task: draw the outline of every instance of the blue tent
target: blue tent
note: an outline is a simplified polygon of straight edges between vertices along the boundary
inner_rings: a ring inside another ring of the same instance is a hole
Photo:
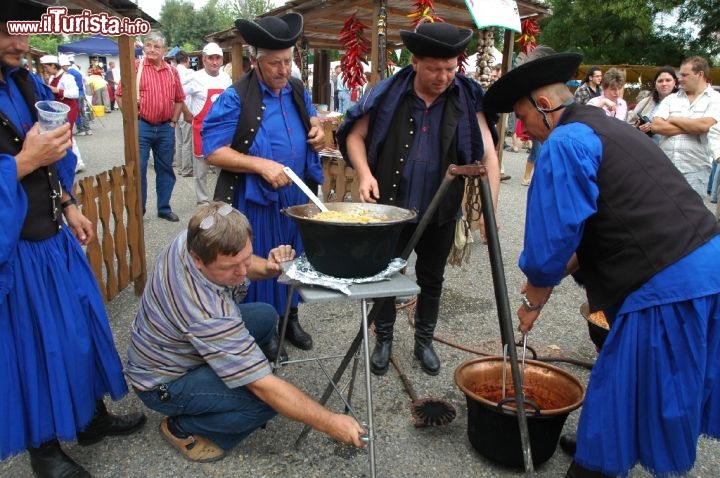
[[[109,38],[99,35],[93,36],[79,41],[58,46],[58,52],[68,54],[86,54],[89,56],[119,56],[119,47],[117,43]],[[142,48],[138,47],[135,51],[135,56],[142,55]]]
[[[181,50],[178,46],[174,46],[165,56],[165,58],[174,58],[177,53]]]

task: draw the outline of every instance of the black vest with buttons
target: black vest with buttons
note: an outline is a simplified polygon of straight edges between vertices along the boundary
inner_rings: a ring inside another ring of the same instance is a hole
[[[265,106],[262,101],[262,94],[255,69],[252,69],[233,84],[241,103],[241,113],[231,145],[232,148],[241,153],[247,153],[252,145],[255,137],[261,125]],[[232,204],[238,183],[242,178],[242,173],[237,173],[221,169],[216,185],[214,196],[214,200]],[[290,77],[289,82],[292,88],[293,96],[293,102],[305,127],[305,133],[309,132],[311,127],[309,114],[305,105],[304,92],[304,84],[294,77]],[[307,184],[313,190],[317,190],[317,184]]]
[[[396,205],[402,173],[414,139],[415,125],[411,115],[411,96],[407,94],[399,103],[394,115],[386,138],[379,148],[377,161],[371,171],[378,181],[380,197],[383,204]],[[450,164],[465,164],[460,158],[458,149],[457,128],[462,118],[462,111],[458,98],[458,89],[454,88],[446,93],[446,103],[443,111],[442,124],[439,134],[442,149],[440,163],[441,182]],[[442,225],[455,219],[463,198],[465,187],[465,180],[459,176],[453,179],[431,222]],[[369,130],[376,120],[374,110],[370,119]]]
[[[55,165],[41,167],[28,174],[20,181],[27,197],[28,207],[20,238],[27,240],[41,240],[50,237],[56,233],[62,225],[60,206],[60,194],[61,188]],[[0,153],[15,155],[21,151],[24,135],[19,128],[10,121],[4,113],[0,111]],[[21,68],[12,75],[11,81],[14,81],[31,113],[34,121],[38,120],[34,105],[36,100],[35,84],[27,70]]]
[[[699,196],[655,143],[645,135],[622,121],[607,117],[601,108],[574,104],[567,108],[558,125],[580,122],[590,127],[597,135],[602,143],[602,157],[597,176],[599,194],[596,213],[587,219],[577,253],[582,280],[586,288],[591,312],[620,305],[626,296],[644,284],[654,275],[704,244],[720,232],[718,222]]]

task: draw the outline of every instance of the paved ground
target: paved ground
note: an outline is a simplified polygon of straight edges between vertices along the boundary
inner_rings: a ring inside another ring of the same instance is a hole
[[[70,443],[65,449],[97,477],[214,477],[237,476],[268,477],[369,477],[367,453],[340,445],[314,431],[298,449],[293,445],[303,426],[279,416],[238,446],[222,462],[201,465],[187,462],[159,436],[157,429],[161,417],[147,409],[148,425],[134,436],[106,440],[86,449]],[[445,427],[415,429],[409,411],[410,401],[393,369],[383,377],[372,377],[375,404],[377,471],[378,477],[504,477],[523,476],[522,470],[506,469],[480,456],[467,440],[467,411],[464,396],[452,381],[455,367],[477,355],[443,344],[435,345],[443,363],[441,373],[435,377],[426,376],[412,357],[412,330],[401,315],[396,328],[395,354],[421,398],[432,396],[450,401],[458,411],[457,419]],[[498,353],[500,335],[486,248],[476,241],[469,263],[460,268],[448,268],[437,334],[450,341],[487,352]],[[584,293],[568,280],[557,288],[528,342],[543,356],[554,355],[592,362],[597,355],[578,310]],[[526,153],[506,153],[505,169],[513,178],[502,185],[498,215],[510,302],[515,309],[523,279],[516,265],[521,246],[527,188],[520,185]],[[341,301],[300,306],[301,321],[314,336],[316,346],[312,354],[289,348],[291,358],[343,353],[360,325],[357,304]],[[120,113],[116,112],[95,121],[95,136],[78,138],[88,170],[81,175],[95,174],[123,161]],[[157,252],[183,228],[196,204],[192,178],[178,177],[172,203],[182,222],[173,224],[153,217],[154,203],[149,204],[145,222],[148,263],[151,267]],[[139,304],[130,287],[107,306],[118,349],[124,358],[130,324]],[[319,396],[327,382],[318,367],[308,364],[283,367],[278,374],[314,396]],[[717,477],[720,461],[717,443],[702,439],[699,446],[697,466],[687,477]],[[571,460],[559,449],[551,459],[536,470],[539,477],[562,477]],[[28,461],[23,454],[0,464],[0,477],[30,477]],[[143,406],[132,393],[111,407],[116,411],[139,410]],[[364,414],[363,375],[358,374],[354,404]],[[558,364],[586,383],[589,371],[581,367],[562,363]],[[579,412],[571,413],[565,426],[566,432],[575,429]],[[333,396],[328,406],[341,411],[342,404]],[[650,476],[642,470],[633,470],[631,477]],[[326,362],[327,367],[334,370],[335,362]],[[156,197],[151,187],[151,202]]]

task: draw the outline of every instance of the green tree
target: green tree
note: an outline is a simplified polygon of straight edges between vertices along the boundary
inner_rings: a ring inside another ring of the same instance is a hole
[[[242,18],[243,19],[252,19],[273,9],[272,0],[224,0],[223,4],[224,6],[234,19]]]
[[[50,54],[56,54],[58,45],[64,42],[61,35],[30,35],[29,38],[29,43],[31,47],[41,50]]]
[[[585,63],[608,64],[679,64],[682,59],[690,54],[702,54],[707,56],[710,51],[698,49],[698,45],[693,46],[691,42],[691,32],[678,23],[671,25],[658,25],[658,15],[672,13],[679,2],[671,0],[585,0],[581,2],[570,0],[547,0],[554,14],[540,22],[541,31],[540,42],[561,51],[569,50],[583,53]]]
[[[166,0],[161,9],[159,22],[162,24],[161,31],[165,36],[168,48],[172,48],[173,46],[188,43],[195,45],[201,43],[202,37],[196,33],[196,13],[193,4],[188,0]]]
[[[717,57],[720,53],[720,9],[717,0],[694,0],[687,2],[679,2],[678,17],[679,21],[694,24],[698,29],[698,33],[694,38],[690,40],[690,49],[698,52],[705,51],[710,55]]]
[[[190,0],[165,0],[160,15],[161,30],[166,37],[168,47],[181,46],[185,49],[190,47],[189,51],[200,50],[206,43],[204,37],[212,33],[232,27],[234,19],[225,6],[217,0],[210,0],[197,12]]]

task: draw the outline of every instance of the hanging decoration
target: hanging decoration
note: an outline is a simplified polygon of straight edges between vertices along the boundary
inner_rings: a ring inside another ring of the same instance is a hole
[[[520,47],[521,51],[526,54],[533,50],[536,45],[536,39],[535,37],[541,33],[539,27],[533,18],[523,19],[521,23],[521,33],[516,42]]]
[[[304,84],[308,87],[309,73],[309,54],[308,41],[306,37],[303,37],[301,43],[301,63],[300,67],[301,71],[301,78]]]
[[[444,20],[435,14],[434,6],[431,0],[416,0],[413,4],[415,10],[406,16],[412,19],[411,27],[415,28],[420,24],[427,21],[434,22],[443,22]]]
[[[477,46],[477,60],[476,69],[480,83],[485,87],[489,86],[491,72],[496,60],[493,55],[495,30],[491,27],[480,30],[479,34],[479,38]]]
[[[364,65],[368,64],[366,58],[369,48],[369,41],[365,38],[364,31],[370,27],[363,24],[354,13],[345,21],[340,33],[339,41],[344,45],[345,52],[341,59],[340,65],[342,70],[346,85],[350,89],[362,86],[366,83],[364,71]]]
[[[431,0],[417,0],[412,4],[415,8],[415,10],[406,16],[412,20],[411,25],[413,28],[417,28],[421,24],[427,22],[444,22],[443,18],[435,14],[434,6]],[[467,51],[462,51],[457,59],[458,71],[461,74],[465,74],[468,56]]]

